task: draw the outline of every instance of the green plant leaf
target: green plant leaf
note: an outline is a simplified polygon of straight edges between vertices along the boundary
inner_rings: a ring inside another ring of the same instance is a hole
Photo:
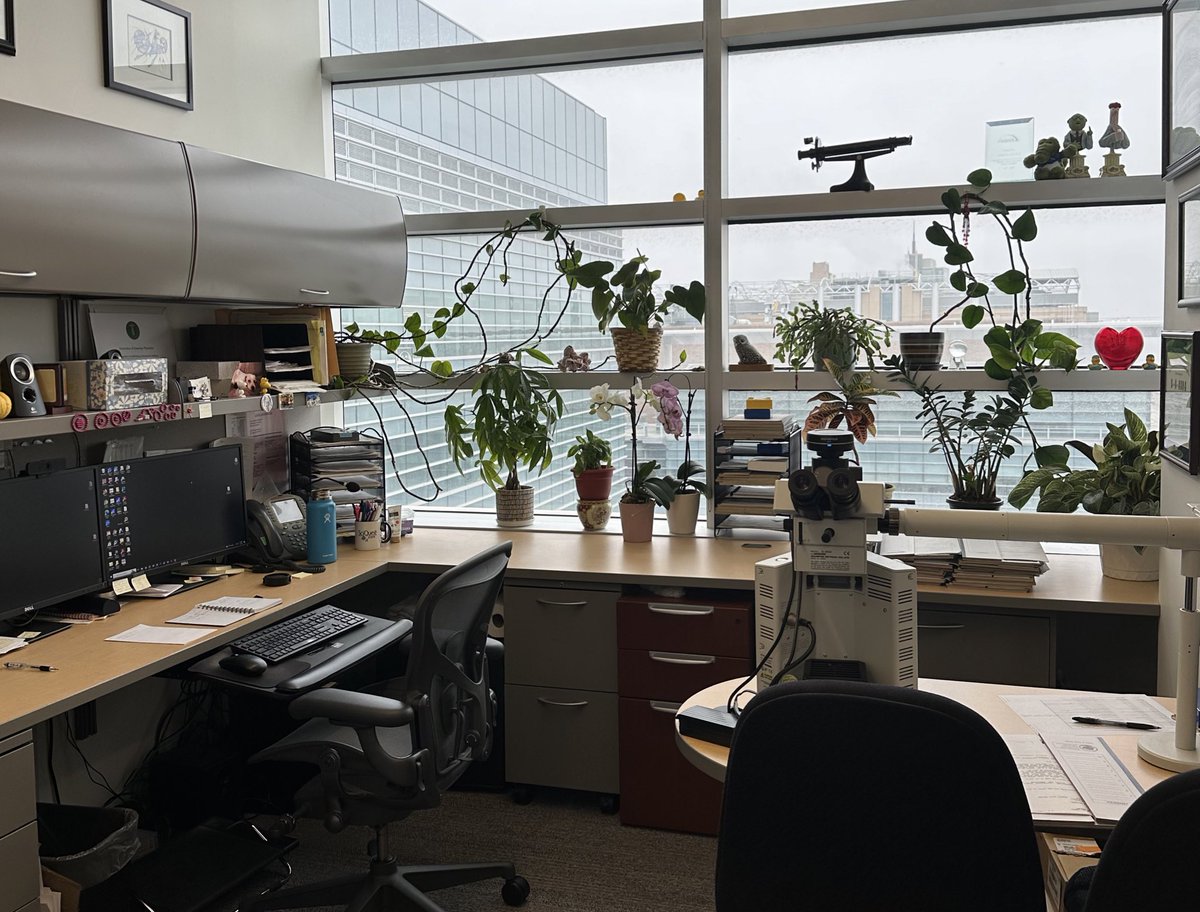
[[[554,362],[548,356],[538,349],[534,348],[528,348],[523,350],[526,353],[536,360],[548,365],[553,365]]]
[[[985,309],[980,305],[971,304],[964,307],[961,314],[963,326],[967,328],[973,328],[981,322],[985,314]]]
[[[993,360],[1002,368],[1006,371],[1010,371],[1016,368],[1018,362],[1016,356],[1010,349],[1005,346],[994,343],[989,343],[988,347]]]
[[[949,281],[952,287],[961,292],[965,292],[967,285],[967,275],[964,270],[960,269],[950,274]]]
[[[948,247],[944,256],[944,261],[950,265],[962,265],[973,261],[974,257],[970,250],[961,244],[952,242]]]
[[[1034,214],[1032,210],[1027,210],[1014,221],[1012,228],[1012,236],[1016,239],[1023,242],[1029,242],[1034,240],[1037,236],[1038,228]]]
[[[943,247],[948,247],[952,242],[952,238],[944,226],[939,223],[935,222],[926,229],[925,234],[926,239],[932,244]]]
[[[985,373],[994,380],[1006,381],[1010,379],[1010,372],[999,365],[991,358],[985,362],[984,367]]]
[[[415,312],[408,315],[403,324],[405,329],[410,333],[417,331],[421,325],[421,316],[419,312]]]
[[[447,378],[453,375],[453,368],[450,360],[435,360],[430,366],[431,372],[437,376],[443,378]]]
[[[1041,410],[1049,408],[1053,405],[1053,393],[1047,388],[1043,386],[1039,386],[1033,392],[1030,398],[1030,405],[1035,409]]]
[[[981,168],[973,171],[966,177],[969,184],[976,188],[985,189],[991,184],[993,176],[991,171],[985,168]]]
[[[992,200],[983,205],[979,210],[981,214],[996,215],[1006,215],[1009,211],[1007,205],[1000,201],[996,200]]]
[[[958,190],[954,188],[948,188],[941,196],[942,203],[949,212],[957,214],[961,211],[962,205],[962,197]]]
[[[989,289],[986,284],[978,282],[971,282],[965,290],[968,296],[974,298],[984,297],[989,293]]]
[[[1026,288],[1026,275],[1018,269],[1011,269],[994,277],[991,282],[1001,293],[1013,295],[1018,294]]]
[[[473,283],[467,282],[462,284],[459,288],[464,297],[468,297],[473,294],[477,286]]]
[[[1048,445],[1039,447],[1034,452],[1035,459],[1039,467],[1057,466],[1066,467],[1069,460],[1070,450],[1064,445]]]
[[[414,357],[423,358],[433,357],[434,353],[433,349],[427,345],[421,347],[414,350]]]

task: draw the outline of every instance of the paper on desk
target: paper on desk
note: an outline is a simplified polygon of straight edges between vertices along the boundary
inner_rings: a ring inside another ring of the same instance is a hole
[[[113,580],[112,585],[112,592],[118,596],[127,594],[133,591],[133,587],[131,581],[127,578]]]
[[[1130,775],[1102,737],[1076,737],[1044,738],[1047,746],[1077,790],[1094,817],[1099,823],[1116,823],[1128,807],[1142,792],[1142,788]]]
[[[27,645],[27,641],[19,637],[14,637],[0,636],[0,655],[4,654],[23,647]]]
[[[211,631],[206,629],[184,628],[170,628],[151,626],[139,624],[125,631],[106,638],[108,641],[176,645],[183,645],[207,635]]]
[[[1016,695],[1004,695],[1000,698],[1012,709],[1037,733],[1043,737],[1125,735],[1133,733],[1126,727],[1081,724],[1071,720],[1076,716],[1149,723],[1165,728],[1173,727],[1172,715],[1159,703],[1146,695],[1135,694],[1080,693],[1042,696]]]
[[[1092,824],[1093,817],[1080,795],[1050,751],[1036,734],[1004,734],[1003,738],[1017,766],[1033,818],[1038,823],[1069,823]]]

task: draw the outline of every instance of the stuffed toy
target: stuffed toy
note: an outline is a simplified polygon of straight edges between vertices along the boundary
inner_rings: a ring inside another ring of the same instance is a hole
[[[1039,139],[1034,153],[1025,157],[1023,164],[1027,168],[1034,168],[1034,180],[1064,179],[1066,163],[1080,150],[1076,144],[1069,143],[1062,147],[1055,136]]]

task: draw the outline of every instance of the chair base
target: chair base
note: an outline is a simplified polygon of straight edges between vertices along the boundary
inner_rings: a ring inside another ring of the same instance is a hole
[[[511,905],[520,905],[510,901],[510,884],[518,879],[513,864],[405,865],[401,865],[392,859],[371,862],[369,873],[348,875],[315,884],[294,887],[257,897],[241,905],[240,912],[265,912],[269,910],[296,909],[324,906],[345,906],[346,912],[364,912],[375,907],[416,912],[441,912],[441,908],[424,893],[430,891],[499,877],[505,881],[504,898]]]

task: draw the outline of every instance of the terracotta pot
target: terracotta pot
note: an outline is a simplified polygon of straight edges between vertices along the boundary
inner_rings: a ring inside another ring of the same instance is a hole
[[[502,528],[511,528],[527,526],[533,523],[534,515],[534,489],[529,486],[522,486],[515,490],[500,488],[495,491],[496,510],[498,525]]]
[[[1100,551],[1102,574],[1107,577],[1126,580],[1150,581],[1159,579],[1159,566],[1160,548],[1156,546],[1144,546],[1139,554],[1135,545],[1101,544]]]
[[[957,495],[952,495],[946,499],[949,509],[979,510],[985,510],[992,511],[1000,509],[1002,502],[998,497],[990,501],[975,501],[959,499]]]
[[[668,528],[672,535],[694,535],[697,522],[700,502],[700,494],[696,491],[686,491],[677,494],[667,509]]]
[[[581,500],[577,501],[577,515],[585,531],[598,531],[604,529],[607,525],[612,513],[612,505],[608,499],[592,500]]]
[[[614,468],[609,466],[605,467],[585,470],[575,475],[575,482],[579,501],[606,501],[610,498]]]
[[[661,345],[662,327],[650,329],[643,333],[636,330],[613,326],[609,331],[612,337],[618,370],[622,372],[652,372],[657,370]]]
[[[335,343],[340,376],[349,381],[356,380],[369,375],[372,362],[372,344],[361,342]]]
[[[941,362],[944,341],[944,332],[900,332],[899,337],[900,356],[911,370],[940,370]]]
[[[622,501],[619,505],[619,509],[622,528],[623,541],[632,543],[649,542],[652,536],[655,503],[651,501],[644,503],[629,503]]]

